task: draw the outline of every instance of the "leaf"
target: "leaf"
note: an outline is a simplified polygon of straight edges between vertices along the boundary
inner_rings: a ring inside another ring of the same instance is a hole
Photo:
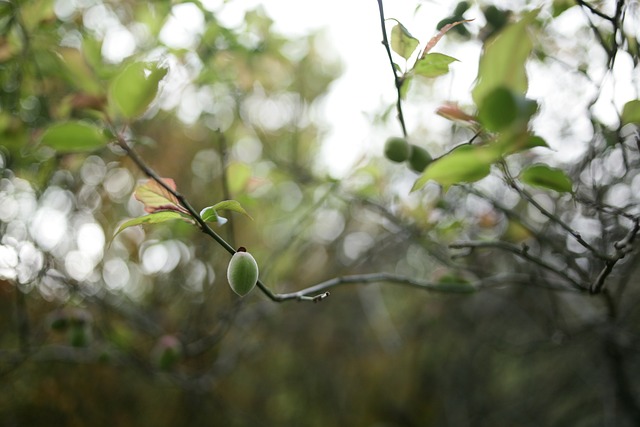
[[[174,195],[155,180],[148,180],[145,184],[139,185],[136,189],[134,193],[135,198],[144,204],[146,212],[151,213],[162,211],[173,211],[189,215],[187,210],[181,206],[179,201]],[[162,181],[172,190],[176,190],[175,182],[171,179],[162,177]]]
[[[136,218],[123,222],[114,234],[113,239],[121,232],[125,229],[130,227],[139,225],[144,224],[155,224],[177,219],[181,219],[183,220],[190,221],[191,217],[185,214],[173,211],[160,211]]]
[[[391,29],[391,49],[404,58],[407,59],[412,55],[419,43],[418,39],[412,36],[409,32],[400,22],[396,21],[398,23]]]
[[[483,178],[489,174],[491,165],[501,157],[500,151],[491,146],[476,146],[467,144],[458,147],[446,154],[430,163],[422,174],[416,181],[411,191],[413,192],[422,188],[431,180],[435,181],[442,185],[445,189],[452,185],[464,182],[474,182]]]
[[[452,57],[438,53],[430,53],[432,54],[423,55],[416,63],[413,68],[413,72],[422,76],[431,78],[443,75],[449,72],[449,64],[458,60]]]
[[[439,41],[444,35],[447,32],[458,25],[468,22],[474,21],[471,19],[469,20],[463,20],[454,22],[444,25],[436,35],[432,37],[425,47],[421,55],[421,58],[425,57],[432,48],[436,46]]]
[[[626,124],[633,123],[640,124],[640,100],[633,100],[626,103],[623,108],[621,117],[622,121],[622,124]]]
[[[478,117],[480,121],[486,129],[492,132],[498,132],[510,126],[516,119],[518,115],[516,100],[512,92],[506,88],[501,86],[492,90],[481,102],[478,112]]]
[[[528,33],[528,27],[537,15],[538,9],[528,13],[518,22],[507,26],[495,36],[490,38],[485,44],[483,53],[480,60],[476,87],[472,90],[472,96],[476,105],[480,106],[484,98],[493,90],[499,86],[503,86],[518,94],[526,93],[528,82],[525,67],[526,62],[532,50],[532,42]]]
[[[541,164],[536,164],[530,166],[521,172],[519,177],[522,182],[534,186],[550,189],[559,192],[572,192],[572,181],[563,171]]]
[[[152,63],[136,62],[129,65],[118,75],[114,79],[111,84],[109,92],[109,99],[110,103],[116,110],[121,115],[125,118],[131,119],[144,113],[157,94],[159,83],[165,76],[169,72],[167,68],[156,63]]]
[[[213,206],[209,206],[211,207],[204,208],[200,213],[201,218],[206,222],[216,222],[220,227],[228,222],[226,218],[219,216]]]
[[[436,114],[449,120],[455,120],[472,123],[476,121],[476,118],[464,112],[457,104],[453,103],[446,103],[436,109]]]
[[[73,152],[92,151],[104,146],[109,142],[109,138],[103,133],[102,129],[87,122],[74,121],[53,124],[45,130],[40,139],[41,143],[51,147],[60,152]]]
[[[251,219],[253,219],[241,205],[238,201],[234,200],[226,200],[217,203],[211,207],[216,211],[225,210],[236,212],[244,215]]]
[[[100,95],[104,92],[102,86],[87,62],[83,54],[78,49],[72,48],[61,48],[58,52],[65,71],[65,77],[76,87],[80,88],[84,91],[93,95]]]

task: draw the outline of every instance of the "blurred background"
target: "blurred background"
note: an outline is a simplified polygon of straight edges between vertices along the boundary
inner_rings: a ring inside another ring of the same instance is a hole
[[[384,48],[378,4],[371,1],[339,2],[236,1],[14,0],[0,4],[0,426],[189,426],[194,425],[365,426],[631,426],[640,425],[637,253],[639,174],[637,110],[621,114],[631,100],[640,98],[637,2],[458,2],[440,1],[386,2],[386,17],[400,20],[424,46],[447,22],[474,19],[449,31],[434,49],[459,59],[438,79],[414,79],[403,102],[409,140],[437,157],[474,138],[476,128],[435,113],[449,101],[474,115],[471,95],[484,42],[532,8],[541,8],[531,30],[533,45],[527,94],[541,105],[531,125],[548,145],[509,158],[513,171],[539,161],[564,169],[576,188],[572,195],[542,189],[520,192],[497,170],[475,184],[452,186],[447,192],[434,183],[410,194],[418,173],[383,157],[385,139],[403,134],[396,116],[394,76]],[[275,293],[293,292],[342,275],[386,272],[422,282],[471,284],[480,289],[472,293],[432,292],[387,282],[340,285],[322,302],[273,302],[257,289],[242,299],[230,291],[225,274],[230,255],[194,225],[179,221],[132,227],[113,237],[122,221],[145,214],[143,206],[132,194],[147,178],[116,144],[90,153],[58,153],[37,143],[48,124],[70,120],[105,122],[110,82],[132,61],[158,61],[169,70],[146,114],[129,123],[111,123],[160,176],[171,178],[197,211],[227,198],[239,201],[252,218],[224,211],[228,223],[214,229],[234,247],[246,246],[260,264],[260,279]],[[566,287],[565,282],[593,283],[607,268],[608,292],[596,295]],[[488,249],[458,251],[448,245],[458,241],[489,242]]]

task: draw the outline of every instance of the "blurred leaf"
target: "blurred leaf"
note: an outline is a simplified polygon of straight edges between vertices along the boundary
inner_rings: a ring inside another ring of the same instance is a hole
[[[253,219],[241,205],[238,201],[234,200],[226,200],[217,203],[210,208],[212,208],[217,211],[226,210],[235,212],[240,213],[246,216],[251,219]]]
[[[188,211],[180,205],[179,200],[168,190],[155,180],[148,180],[146,183],[137,187],[134,193],[135,198],[144,204],[146,213],[152,213],[160,211],[174,211],[188,215]],[[175,182],[171,179],[167,178],[162,178],[163,182],[172,190],[176,190]]]
[[[392,50],[407,60],[412,55],[419,43],[418,39],[412,36],[406,28],[401,23],[396,21],[398,23],[391,29],[391,40],[390,42]]]
[[[451,29],[461,24],[473,21],[473,19],[469,20],[455,20],[456,18],[452,17],[447,20],[440,21],[438,25],[439,32],[433,37],[429,41],[425,47],[421,55],[421,58],[425,57],[429,53],[432,48],[436,46],[440,39]]]
[[[489,174],[491,165],[500,158],[500,151],[494,147],[486,146],[462,145],[430,163],[423,173],[416,181],[411,191],[415,191],[422,188],[431,180],[435,181],[442,185],[445,189],[452,185],[464,182],[474,182],[483,178]]]
[[[110,102],[114,107],[124,118],[131,119],[144,113],[156,96],[158,91],[159,83],[167,73],[168,69],[156,63],[152,63],[136,62],[127,66],[122,72],[115,77],[110,86],[109,97]]]
[[[506,128],[514,122],[518,116],[516,101],[511,91],[504,87],[496,87],[482,99],[478,112],[478,117],[480,121],[486,129],[493,132],[497,132]]]
[[[485,43],[484,50],[480,60],[477,83],[472,93],[475,104],[480,106],[484,98],[493,90],[498,87],[503,86],[517,93],[524,94],[528,86],[525,64],[532,50],[532,42],[528,33],[528,27],[538,14],[538,9],[526,14],[519,22],[509,25]]]
[[[640,124],[640,100],[633,100],[626,103],[623,108],[622,113],[622,123],[625,124],[633,123]]]
[[[82,53],[78,49],[70,48],[62,48],[59,52],[63,66],[65,71],[64,75],[72,84],[86,92],[93,95],[98,95],[103,93],[102,86],[87,63]]]
[[[87,122],[75,121],[56,123],[46,129],[40,138],[40,142],[60,152],[75,152],[92,151],[105,146],[110,140],[101,129]]]
[[[457,104],[451,103],[447,103],[437,108],[436,113],[437,114],[449,120],[457,120],[465,122],[475,122],[476,118],[468,114],[461,109]]]
[[[449,64],[458,60],[452,57],[438,53],[432,53],[424,56],[417,61],[413,69],[416,74],[426,77],[435,77],[449,73]]]
[[[530,185],[549,189],[561,192],[572,192],[572,182],[568,176],[561,170],[541,164],[537,164],[528,167],[522,171],[519,178],[523,182]]]
[[[121,232],[127,228],[143,224],[155,224],[164,222],[172,220],[181,219],[186,221],[190,221],[192,219],[189,215],[174,211],[161,211],[153,213],[126,221],[122,224],[120,226],[114,234],[114,238]]]

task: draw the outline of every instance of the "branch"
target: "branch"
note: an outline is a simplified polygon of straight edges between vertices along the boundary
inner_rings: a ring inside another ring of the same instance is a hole
[[[634,220],[634,226],[632,227],[624,238],[614,244],[616,251],[616,256],[606,262],[604,267],[590,288],[590,293],[595,294],[602,292],[604,287],[606,278],[608,277],[617,263],[629,253],[633,250],[633,244],[636,237],[640,231],[640,219],[636,218]]]
[[[540,267],[557,275],[569,282],[572,287],[583,292],[587,288],[582,284],[571,277],[564,271],[556,267],[537,257],[531,255],[528,251],[528,246],[524,245],[521,247],[505,242],[499,241],[468,241],[450,244],[449,247],[453,249],[468,249],[473,250],[479,248],[495,248],[510,252],[539,266]]]
[[[511,187],[523,198],[536,208],[540,212],[549,219],[558,225],[567,232],[581,245],[588,250],[592,252],[595,256],[601,260],[608,262],[611,259],[606,255],[602,253],[583,239],[580,234],[563,221],[562,219],[547,210],[533,198],[533,196],[523,188],[519,186],[515,180],[511,175],[505,162],[502,162],[502,169],[509,185]]]
[[[404,137],[408,136],[402,108],[401,95],[401,88],[404,82],[403,78],[398,75],[392,56],[390,46],[387,35],[383,5],[382,0],[377,0],[378,4],[382,34],[382,43],[385,47],[390,64],[392,69],[397,95],[396,107],[398,115],[398,119],[401,125]]]

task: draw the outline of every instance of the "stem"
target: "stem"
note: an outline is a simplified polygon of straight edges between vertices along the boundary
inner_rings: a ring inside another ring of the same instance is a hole
[[[472,250],[478,248],[497,248],[512,253],[537,265],[544,269],[549,271],[565,279],[574,288],[581,291],[585,291],[586,287],[571,277],[565,272],[553,266],[542,259],[532,256],[528,251],[528,247],[523,245],[522,248],[505,242],[497,241],[469,241],[467,242],[461,242],[450,244],[449,247],[455,249],[470,249]]]
[[[402,108],[401,95],[401,88],[404,82],[404,80],[398,74],[394,64],[390,47],[387,35],[383,5],[382,0],[377,0],[379,11],[382,34],[382,43],[386,50],[389,61],[392,69],[397,95],[396,107],[398,115],[398,119],[400,123],[404,137],[408,136]]]

